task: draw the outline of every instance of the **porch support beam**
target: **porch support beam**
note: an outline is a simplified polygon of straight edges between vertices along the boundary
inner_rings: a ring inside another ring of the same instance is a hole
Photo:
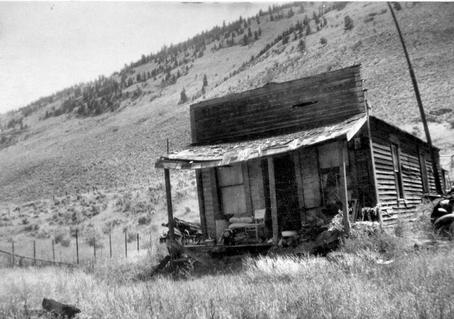
[[[197,192],[198,196],[199,210],[201,225],[202,231],[204,238],[208,238],[207,225],[205,207],[205,202],[203,186],[203,179],[201,170],[200,169],[195,171],[196,177]]]
[[[168,231],[170,241],[173,242],[174,240],[174,224],[173,211],[172,202],[171,189],[170,176],[169,169],[164,169],[165,184],[166,196],[167,205],[168,221],[168,225],[169,233]]]
[[[268,166],[269,186],[270,192],[271,214],[272,222],[273,240],[273,244],[276,245],[278,244],[278,232],[279,234],[278,225],[278,218],[276,192],[275,177],[274,162],[272,157],[268,157],[267,162],[268,160]]]
[[[340,197],[342,203],[343,215],[344,231],[346,235],[350,235],[350,228],[349,213],[348,200],[347,183],[346,160],[345,152],[343,151],[347,149],[347,144],[346,140],[341,140],[338,142],[339,160],[340,182]]]

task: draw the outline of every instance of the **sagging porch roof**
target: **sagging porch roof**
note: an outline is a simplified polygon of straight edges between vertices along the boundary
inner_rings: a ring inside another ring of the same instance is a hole
[[[268,156],[280,154],[345,136],[348,141],[358,132],[367,120],[366,114],[359,114],[340,122],[297,132],[258,139],[226,143],[195,146],[190,146],[181,151],[162,156],[156,163],[156,168],[182,169],[198,169],[212,167],[229,165],[230,164]]]

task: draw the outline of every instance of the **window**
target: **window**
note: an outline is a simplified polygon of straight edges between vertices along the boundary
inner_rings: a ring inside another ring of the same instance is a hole
[[[397,191],[398,197],[400,199],[404,198],[404,193],[402,176],[400,158],[398,145],[396,144],[391,144],[392,157],[393,161],[393,168],[394,172]]]
[[[220,190],[221,200],[224,215],[228,215],[241,216],[247,213],[245,193],[243,179],[242,168],[240,164],[232,165],[233,166],[220,167],[217,169],[218,185]]]

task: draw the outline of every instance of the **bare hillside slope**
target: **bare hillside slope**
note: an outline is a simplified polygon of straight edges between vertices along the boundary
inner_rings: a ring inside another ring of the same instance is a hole
[[[13,112],[2,116],[0,138],[0,202],[18,202],[87,190],[91,187],[107,188],[161,183],[160,172],[154,169],[154,161],[165,152],[165,142],[168,137],[172,150],[190,143],[188,108],[193,101],[219,96],[260,86],[271,81],[284,81],[361,63],[368,99],[374,114],[397,125],[420,134],[419,116],[403,54],[389,11],[385,3],[352,3],[333,9],[319,15],[319,4],[305,4],[302,11],[299,6],[282,8],[249,20],[232,38],[205,38],[202,54],[186,49],[179,52],[171,66],[157,72],[157,60],[144,61],[108,78],[120,82],[120,94],[115,87],[114,102],[103,97],[92,113],[78,102],[84,98],[70,91],[40,104],[28,112]],[[423,100],[434,129],[435,143],[446,154],[454,149],[454,36],[454,3],[417,3],[404,5],[396,12],[405,36],[419,82]],[[344,19],[347,15],[353,19],[353,29],[345,30]],[[301,28],[294,27],[308,16],[310,33],[306,24]],[[22,123],[9,125],[11,119],[20,119]],[[243,38],[250,28],[253,37]],[[181,101],[183,88],[188,101]],[[58,112],[64,106],[71,111]],[[207,85],[202,84],[204,75],[207,79]],[[227,42],[233,38],[234,44]],[[306,48],[300,46],[302,40]]]

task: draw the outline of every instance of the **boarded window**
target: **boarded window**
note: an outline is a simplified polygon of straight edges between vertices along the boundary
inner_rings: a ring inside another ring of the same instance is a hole
[[[224,215],[230,215],[239,216],[243,215],[247,212],[245,194],[244,188],[243,177],[241,165],[233,165],[226,167],[221,167],[217,169],[218,177],[218,184],[220,189],[221,199],[223,210]]]
[[[404,198],[404,193],[402,175],[401,164],[399,150],[398,145],[394,144],[391,144],[391,148],[393,160],[393,167],[395,178],[396,185],[398,196],[398,198]]]

